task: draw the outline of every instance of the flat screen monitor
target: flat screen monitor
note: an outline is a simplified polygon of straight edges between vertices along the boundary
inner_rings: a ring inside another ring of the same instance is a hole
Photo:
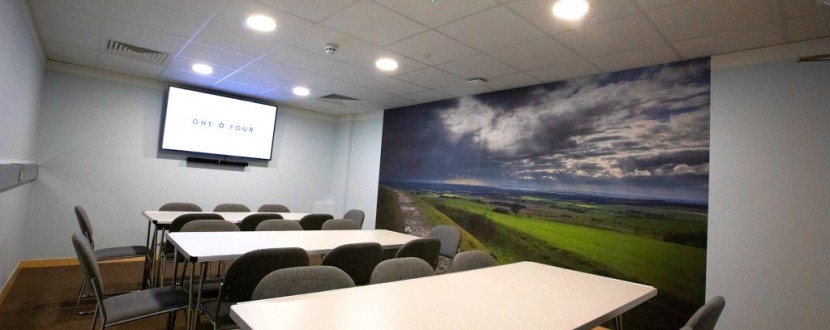
[[[161,149],[191,153],[261,160],[271,160],[277,108],[276,106],[230,97],[170,86],[168,90],[163,120]]]

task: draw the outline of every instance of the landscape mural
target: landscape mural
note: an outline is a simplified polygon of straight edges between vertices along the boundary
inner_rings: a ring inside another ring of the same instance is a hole
[[[704,304],[709,164],[710,64],[706,58],[574,79],[388,110],[384,114],[377,227],[426,236],[433,225],[446,224],[462,229],[462,250],[478,249],[489,251],[501,264],[527,260],[652,285],[659,290],[658,296],[623,315],[625,326],[632,329],[679,329],[697,307]]]

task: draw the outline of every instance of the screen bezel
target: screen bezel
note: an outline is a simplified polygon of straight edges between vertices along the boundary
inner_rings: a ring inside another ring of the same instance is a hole
[[[161,114],[160,129],[158,144],[158,148],[162,151],[190,157],[202,157],[214,159],[229,160],[262,161],[271,161],[273,158],[276,130],[276,123],[278,115],[278,106],[272,102],[219,91],[189,86],[175,85],[168,85],[165,91],[163,105]],[[197,151],[167,148],[164,147],[164,142],[168,111],[168,107],[170,91],[174,88],[216,96],[273,107],[274,115],[274,119],[273,128],[271,134],[269,158],[263,158],[214,153],[206,153]]]

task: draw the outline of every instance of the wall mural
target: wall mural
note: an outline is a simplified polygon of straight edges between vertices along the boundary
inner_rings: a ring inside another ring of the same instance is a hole
[[[479,249],[489,251],[501,264],[527,260],[653,285],[659,290],[658,296],[624,315],[626,326],[636,329],[678,329],[704,300],[708,194],[710,93],[710,59],[699,59],[592,76],[384,111],[377,227],[426,236],[433,225],[448,224],[463,229],[462,250]]]

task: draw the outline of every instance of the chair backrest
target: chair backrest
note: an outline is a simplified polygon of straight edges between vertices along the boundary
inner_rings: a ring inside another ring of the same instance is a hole
[[[90,222],[87,214],[84,208],[80,206],[75,206],[74,210],[81,232],[85,237],[91,246],[94,248],[93,231],[92,226]]]
[[[490,267],[498,265],[496,261],[488,252],[479,250],[472,250],[458,253],[453,260],[450,267],[449,272],[455,272]]]
[[[396,253],[395,258],[412,257],[417,257],[427,262],[433,268],[436,266],[438,257],[441,247],[441,241],[437,238],[418,238],[404,244]]]
[[[361,229],[360,225],[356,222],[352,220],[346,219],[330,219],[322,223],[321,230],[359,230]]]
[[[218,205],[212,210],[215,212],[250,212],[250,209],[246,206],[242,204],[234,203],[223,203]]]
[[[347,273],[356,285],[363,285],[368,283],[374,269],[383,259],[383,252],[382,247],[379,243],[373,242],[366,242],[362,243],[355,243],[342,245],[335,248],[325,255],[320,265],[337,267]]]
[[[300,223],[296,221],[291,220],[279,219],[269,219],[261,222],[255,229],[257,231],[299,231],[304,230]]]
[[[100,271],[98,263],[91,246],[83,234],[75,232],[72,236],[72,243],[78,259],[86,277],[90,282],[93,288],[94,294],[98,301],[98,305],[101,309],[104,316],[106,319],[106,312],[102,303],[104,290],[100,275]]]
[[[303,228],[305,230],[321,230],[323,223],[328,220],[333,219],[333,216],[329,214],[308,214],[300,219],[299,223]]]
[[[222,220],[212,219],[214,220],[197,220],[191,221],[187,223],[181,228],[180,232],[229,232],[240,231],[240,228],[233,223],[228,221]]]
[[[445,225],[439,225],[432,228],[429,234],[429,237],[437,238],[441,241],[440,255],[449,258],[454,258],[458,252],[460,246],[461,236],[460,230],[456,227]]]
[[[244,254],[238,258],[229,266],[225,275],[225,279],[221,286],[219,299],[223,302],[238,302],[251,300],[253,292],[259,282],[267,275],[276,270],[284,268],[305,266],[309,266],[309,258],[307,253],[304,249],[296,247],[289,248],[278,248],[255,250]]]
[[[286,206],[279,204],[264,204],[258,208],[258,212],[290,212],[290,211]]]
[[[404,257],[385,260],[379,263],[375,268],[371,275],[370,284],[375,284],[416,278],[434,275],[433,267],[423,260],[419,258],[411,257]]]
[[[255,213],[245,217],[238,225],[242,231],[252,231],[256,230],[257,226],[263,221],[271,219],[283,219],[282,215],[270,213]]]
[[[214,213],[187,213],[189,214],[184,214],[177,217],[172,221],[168,230],[170,232],[179,232],[183,226],[189,222],[197,220],[225,220],[221,215]]]
[[[330,266],[308,266],[304,267],[284,268],[273,272],[264,277],[256,287],[251,300],[272,298],[324,291],[352,287],[356,285],[349,276],[345,272],[338,268]]]
[[[721,296],[715,296],[695,312],[690,318],[681,330],[713,330],[720,315],[725,306],[725,299]]]
[[[347,219],[355,221],[361,228],[364,221],[365,215],[364,211],[355,209],[350,209],[352,210],[348,210],[343,216],[343,219]]]
[[[177,211],[198,212],[203,212],[202,208],[196,204],[187,202],[170,202],[172,203],[167,203],[163,205],[159,208],[159,211]]]

